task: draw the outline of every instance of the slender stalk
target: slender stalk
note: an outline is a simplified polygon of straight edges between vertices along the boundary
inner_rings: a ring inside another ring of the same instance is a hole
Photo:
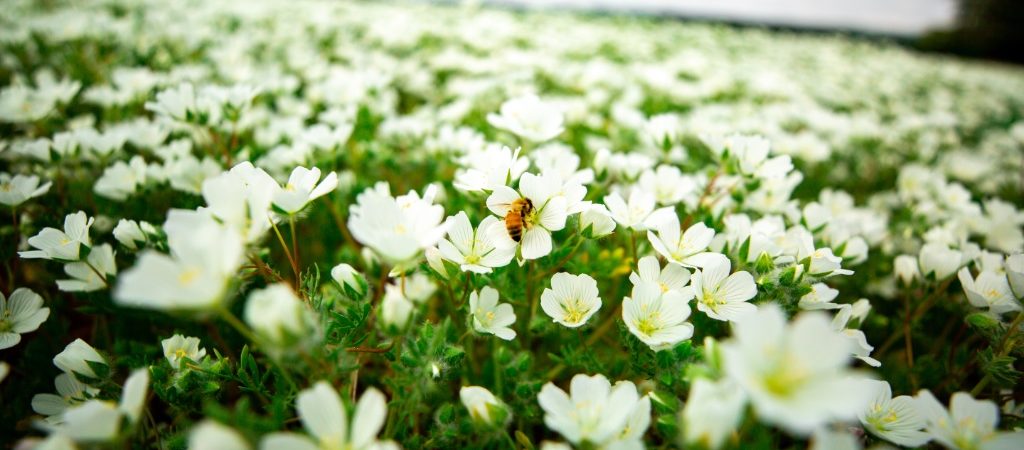
[[[277,238],[284,251],[293,271],[294,277],[294,285],[298,290],[299,279],[300,281],[298,265],[293,257],[288,245],[285,241],[276,224],[272,219],[268,217]]]

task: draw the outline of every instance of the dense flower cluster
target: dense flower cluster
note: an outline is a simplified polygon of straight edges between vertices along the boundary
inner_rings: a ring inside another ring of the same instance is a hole
[[[1024,357],[1024,206],[1019,168],[1024,147],[1024,70],[915,55],[896,47],[858,41],[635,19],[532,14],[462,7],[280,0],[262,2],[136,1],[31,2],[7,1],[0,17],[0,170],[0,400],[0,442],[21,448],[358,449],[428,448],[579,449],[706,448],[858,448],[879,445],[960,449],[1024,448],[1020,357]]]

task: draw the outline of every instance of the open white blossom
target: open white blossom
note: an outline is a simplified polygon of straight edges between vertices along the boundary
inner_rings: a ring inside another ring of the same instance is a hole
[[[63,231],[48,227],[44,228],[36,235],[28,239],[28,244],[38,250],[18,252],[21,257],[27,259],[39,258],[44,259],[50,259],[65,262],[77,261],[80,257],[80,251],[82,247],[91,247],[91,241],[89,235],[89,229],[95,219],[88,217],[83,211],[72,214],[68,214],[65,218]]]
[[[577,445],[588,443],[600,447],[618,440],[626,427],[635,408],[641,407],[641,399],[634,384],[628,381],[617,382],[614,386],[602,375],[588,376],[580,373],[572,378],[568,394],[550,382],[544,385],[537,399],[545,413],[544,420],[547,427],[559,433],[570,442]],[[643,430],[637,430],[642,434]]]
[[[1007,274],[984,270],[979,273],[976,278],[972,277],[968,268],[964,267],[957,272],[959,280],[971,305],[975,307],[987,309],[990,314],[998,316],[1009,312],[1022,310],[1021,305],[1014,295],[1008,280]]]
[[[516,317],[511,304],[498,302],[498,291],[488,286],[481,289],[478,294],[477,290],[470,294],[469,303],[470,312],[474,329],[478,332],[492,334],[504,340],[511,340],[515,338],[516,332],[508,326],[515,322]]]
[[[716,259],[713,253],[705,251],[715,236],[715,230],[708,227],[703,223],[699,222],[689,227],[685,232],[681,232],[679,218],[674,214],[667,214],[663,220],[658,220],[647,233],[648,239],[656,252],[671,262],[686,267],[702,267]]]
[[[0,173],[0,204],[10,207],[15,207],[32,198],[38,197],[46,193],[52,184],[52,182],[47,182],[40,185],[40,177],[33,175],[28,175],[16,174],[13,176],[7,173]]]
[[[918,447],[929,441],[931,437],[923,431],[925,424],[925,414],[918,401],[913,397],[904,395],[893,398],[891,388],[887,381],[865,380],[873,389],[874,395],[870,404],[859,416],[859,420],[864,427],[873,434],[901,446],[912,447]]]
[[[735,432],[743,416],[746,399],[744,392],[730,380],[726,379],[715,382],[699,377],[692,384],[682,414],[684,438],[688,444],[699,444],[714,450],[720,448],[727,438]]]
[[[693,325],[687,322],[691,312],[688,302],[693,298],[693,291],[689,289],[664,291],[657,283],[643,282],[633,287],[631,297],[623,298],[622,307],[622,318],[631,333],[655,351],[669,349],[679,343],[692,337],[694,329]]]
[[[988,400],[978,400],[966,392],[956,392],[951,397],[948,410],[927,390],[921,390],[916,397],[919,409],[925,420],[925,429],[932,439],[949,449],[958,450],[966,450],[970,449],[989,450],[1019,448],[1024,441],[1024,431],[999,432],[996,428],[999,421],[999,412],[996,404]]]
[[[328,173],[323,180],[320,180],[321,171],[315,167],[311,169],[299,166],[293,170],[285,186],[275,191],[272,200],[273,206],[282,212],[291,215],[300,211],[312,201],[333,191],[338,185],[337,173],[333,172]]]
[[[790,325],[779,306],[768,304],[735,325],[733,338],[721,344],[724,369],[727,375],[745,391],[759,417],[764,422],[777,425],[794,434],[805,436],[832,420],[846,420],[854,418],[867,407],[870,394],[861,378],[847,368],[851,358],[851,344],[845,336],[833,330],[827,318],[820,313],[814,312],[800,314]]]
[[[461,211],[454,216],[449,218],[449,226],[447,238],[438,242],[438,249],[442,257],[459,265],[462,270],[485,274],[492,272],[493,268],[505,266],[510,263],[515,254],[514,248],[506,247],[497,247],[494,242],[495,234],[489,231],[501,222],[493,216],[486,217],[476,229],[473,228],[465,212]]]
[[[691,285],[696,301],[697,309],[714,319],[726,321],[737,321],[754,312],[758,308],[749,301],[757,295],[757,287],[751,274],[745,271],[740,271],[730,274],[731,262],[725,257],[715,259],[701,270],[695,271],[691,278]]]
[[[43,307],[43,298],[28,288],[18,288],[7,298],[0,292],[0,349],[10,348],[18,344],[23,339],[21,335],[37,330],[42,323],[46,321],[50,313],[50,308]]]
[[[185,358],[192,361],[199,362],[205,357],[207,353],[205,348],[200,348],[200,339],[196,337],[185,337],[179,334],[176,334],[171,337],[161,341],[161,344],[165,358],[174,369],[180,369],[181,362]]]
[[[433,203],[437,192],[433,186],[427,188],[422,198],[414,191],[396,198],[391,196],[389,186],[385,183],[379,183],[375,187],[364,191],[358,195],[356,204],[351,207],[348,225],[354,238],[375,251],[378,255],[391,264],[402,267],[415,262],[423,250],[436,244],[447,233],[447,224],[443,223],[444,217],[444,207]]]
[[[507,100],[502,105],[498,114],[488,114],[487,119],[491,125],[508,131],[522,138],[535,142],[541,142],[549,140],[562,133],[564,118],[562,113],[555,105],[541,101],[536,95],[527,95]]]
[[[500,248],[519,248],[519,253],[524,260],[536,259],[548,255],[552,249],[551,233],[563,229],[569,212],[566,198],[558,195],[562,187],[560,182],[555,176],[526,173],[521,178],[519,184],[519,192],[506,186],[496,188],[486,201],[490,211],[501,219],[491,225],[489,231],[496,246]],[[504,221],[516,201],[528,201],[532,208],[522,219],[523,230],[518,242],[514,241],[507,231]]]
[[[398,445],[392,441],[378,440],[377,436],[383,426],[387,416],[387,401],[383,394],[375,388],[369,388],[361,395],[350,420],[344,404],[336,389],[324,381],[319,381],[310,388],[301,391],[296,399],[296,408],[300,420],[309,436],[291,432],[272,433],[263,437],[259,448],[266,450],[311,450],[327,448],[343,448],[357,450],[380,450],[399,449]]]
[[[541,295],[541,306],[545,313],[555,322],[570,328],[576,328],[583,325],[601,308],[602,304],[595,279],[586,274],[575,275],[563,272],[552,275],[551,288],[545,288]]]

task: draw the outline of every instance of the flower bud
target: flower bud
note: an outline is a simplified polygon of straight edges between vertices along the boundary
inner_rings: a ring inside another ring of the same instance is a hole
[[[86,376],[92,378],[101,378],[103,374],[99,374],[93,369],[98,365],[106,366],[107,362],[93,347],[81,339],[77,339],[70,344],[60,353],[54,357],[53,364],[66,373],[76,377],[80,375]]]
[[[914,280],[921,276],[918,268],[917,259],[909,255],[899,255],[894,260],[894,274],[896,278],[902,282],[905,286],[909,286]]]
[[[368,284],[364,276],[357,271],[349,264],[343,263],[332,268],[331,273],[332,278],[342,289],[347,296],[354,300],[360,300],[365,297],[368,289]]]
[[[261,338],[265,339],[271,345],[284,348],[303,343],[309,336],[315,336],[316,320],[313,314],[287,285],[279,283],[254,292],[249,296],[245,309],[245,320]]]
[[[592,204],[580,214],[580,228],[584,237],[594,239],[609,235],[614,230],[616,225],[609,212],[605,206],[600,204]]]
[[[480,425],[491,426],[504,426],[511,418],[507,407],[488,390],[485,388],[477,386],[461,387],[460,394],[460,399],[467,409],[474,422]]]

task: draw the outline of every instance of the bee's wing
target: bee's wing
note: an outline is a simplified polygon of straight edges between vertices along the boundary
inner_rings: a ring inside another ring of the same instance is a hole
[[[487,205],[490,211],[496,215],[503,217],[507,215],[512,203],[521,198],[521,196],[512,188],[505,186],[501,186],[494,190],[487,200]]]

